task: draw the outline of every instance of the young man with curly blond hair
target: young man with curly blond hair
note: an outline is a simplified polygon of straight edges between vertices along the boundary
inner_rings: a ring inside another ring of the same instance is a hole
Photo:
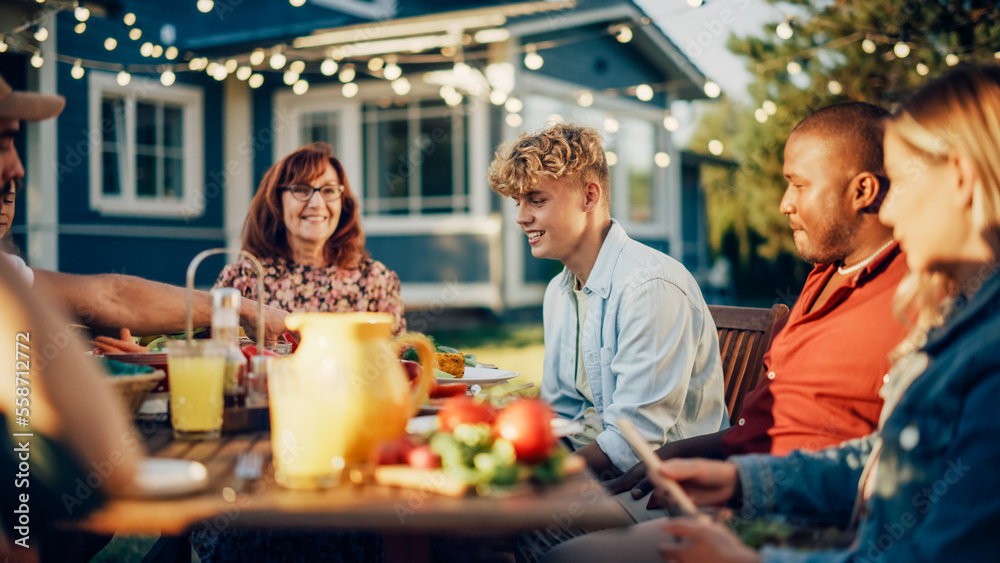
[[[541,394],[561,417],[585,422],[585,430],[568,438],[575,450],[601,478],[609,478],[632,467],[639,460],[617,428],[616,420],[627,417],[654,448],[681,438],[716,432],[728,426],[717,331],[698,286],[688,271],[675,260],[629,238],[619,223],[610,217],[609,170],[599,135],[595,129],[560,123],[536,135],[525,135],[498,148],[490,170],[491,188],[500,195],[512,198],[517,206],[516,223],[526,233],[533,257],[559,260],[566,268],[549,283],[543,302],[545,356]]]

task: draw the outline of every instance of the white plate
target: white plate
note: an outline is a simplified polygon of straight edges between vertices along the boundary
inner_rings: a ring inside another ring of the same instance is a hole
[[[490,368],[470,367],[466,366],[463,378],[437,378],[438,383],[448,383],[465,382],[470,385],[477,384],[481,386],[496,384],[520,376],[520,374],[515,372]]]
[[[410,434],[429,434],[437,429],[437,415],[426,415],[424,416],[417,416],[410,419],[407,424],[406,431]]]
[[[206,467],[198,462],[177,459],[163,458],[144,458],[139,463],[136,474],[133,495],[147,497],[167,497],[181,495],[199,491],[207,485],[208,475]]]

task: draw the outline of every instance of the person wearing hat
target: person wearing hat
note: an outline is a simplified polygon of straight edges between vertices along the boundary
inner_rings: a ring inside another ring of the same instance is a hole
[[[133,334],[142,335],[181,332],[185,327],[185,289],[132,276],[114,274],[76,275],[28,267],[20,257],[2,250],[0,245],[0,257],[19,273],[28,285],[51,298],[65,311],[73,312],[83,324],[102,332],[116,332],[121,328],[129,328]],[[5,237],[13,221],[14,200],[25,173],[14,143],[22,121],[39,121],[52,118],[60,114],[65,105],[64,97],[13,90],[0,75],[0,208],[0,240]],[[192,305],[195,326],[207,326],[211,320],[211,301],[208,292],[196,291]],[[277,339],[284,330],[284,318],[288,312],[272,307],[265,307],[265,338]],[[241,323],[251,335],[257,326],[258,302],[243,298],[241,306]]]

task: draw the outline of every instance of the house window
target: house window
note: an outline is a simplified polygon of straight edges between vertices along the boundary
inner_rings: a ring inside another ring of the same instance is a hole
[[[468,187],[465,180],[467,165],[467,106],[448,107],[441,99],[411,101],[404,104],[386,107],[376,103],[366,103],[362,108],[363,134],[365,150],[365,211],[367,215],[427,215],[469,213]]]
[[[99,150],[91,151],[91,207],[105,215],[179,217],[193,217],[202,214],[205,204],[203,191],[197,188],[203,183],[201,111],[202,95],[199,89],[178,85],[164,87],[157,82],[135,78],[127,87],[118,86],[113,75],[96,72],[90,74],[91,130],[99,134]]]
[[[331,145],[334,150],[334,154],[338,154],[338,136],[340,127],[339,118],[339,112],[316,112],[302,115],[300,119],[300,137],[303,141],[303,145],[315,142],[323,142]]]
[[[627,187],[628,195],[628,222],[645,224],[654,221],[653,181],[654,167],[654,159],[657,143],[654,125],[644,120],[626,118],[620,120],[618,133],[615,139],[617,147],[618,165],[622,170],[616,170],[616,180],[625,179],[624,184],[619,181],[618,185]]]

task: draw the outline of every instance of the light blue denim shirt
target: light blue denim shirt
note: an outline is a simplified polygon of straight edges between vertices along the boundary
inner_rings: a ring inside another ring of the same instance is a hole
[[[582,356],[596,409],[605,427],[595,441],[616,467],[624,472],[639,460],[614,423],[621,417],[630,419],[645,439],[656,448],[669,441],[715,432],[728,427],[717,330],[698,286],[688,271],[672,258],[630,239],[614,220],[583,290],[588,294],[587,314],[581,337]],[[566,268],[547,287],[543,307],[545,355],[541,394],[562,418],[581,419],[588,403],[576,389],[577,323],[572,291],[576,276]]]

